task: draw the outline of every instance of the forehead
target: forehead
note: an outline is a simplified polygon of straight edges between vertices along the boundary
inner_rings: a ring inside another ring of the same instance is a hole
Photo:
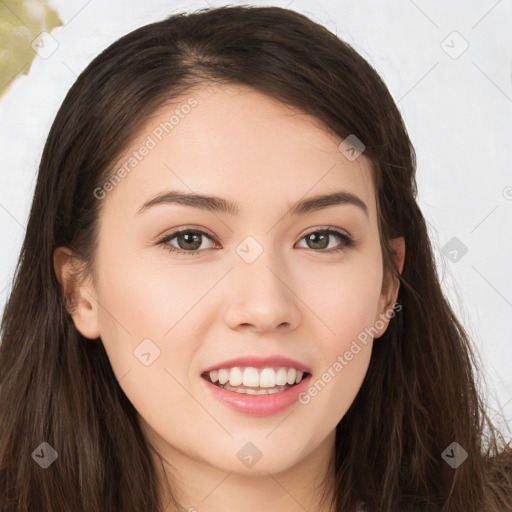
[[[369,160],[362,156],[351,162],[338,148],[342,139],[327,130],[320,120],[250,88],[230,84],[209,87],[199,86],[163,105],[154,112],[140,130],[136,139],[119,158],[112,171],[119,178],[107,195],[108,203],[114,203],[130,215],[150,196],[168,189],[217,195],[242,205],[242,213],[261,212],[264,204],[268,208],[280,202],[288,204],[300,198],[332,191],[345,190],[357,195],[368,205],[370,215],[375,212],[375,200]]]

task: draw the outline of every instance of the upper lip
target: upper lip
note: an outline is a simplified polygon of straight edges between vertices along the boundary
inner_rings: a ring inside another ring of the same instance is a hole
[[[252,367],[256,368],[279,367],[290,367],[304,372],[305,373],[311,373],[311,369],[306,365],[291,358],[279,355],[265,356],[256,355],[252,356],[246,356],[230,359],[213,365],[205,369],[202,373],[208,373],[208,372],[225,368],[240,367]]]

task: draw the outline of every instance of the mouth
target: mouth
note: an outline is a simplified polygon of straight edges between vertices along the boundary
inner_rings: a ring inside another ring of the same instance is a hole
[[[267,395],[281,393],[290,389],[297,385],[310,376],[311,374],[292,367],[284,367],[284,366],[260,368],[252,367],[236,367],[224,368],[202,373],[201,377],[210,383],[222,389],[240,394],[259,395]]]

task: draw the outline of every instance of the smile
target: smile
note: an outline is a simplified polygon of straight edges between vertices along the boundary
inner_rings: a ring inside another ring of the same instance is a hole
[[[264,368],[246,367],[233,367],[231,368],[223,368],[202,374],[203,378],[223,389],[237,393],[259,395],[279,393],[287,390],[299,383],[309,374],[291,367],[268,367]]]

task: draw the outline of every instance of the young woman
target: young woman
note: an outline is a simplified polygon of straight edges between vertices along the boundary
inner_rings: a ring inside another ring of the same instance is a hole
[[[32,207],[13,288],[3,316],[0,355],[0,507],[3,512],[54,511],[257,511],[494,512],[512,510],[512,453],[490,421],[477,388],[477,369],[469,339],[442,293],[424,220],[416,201],[414,151],[395,103],[375,70],[347,44],[300,13],[274,7],[226,7],[173,16],[133,31],[102,52],[77,79],[57,114],[44,149]]]

